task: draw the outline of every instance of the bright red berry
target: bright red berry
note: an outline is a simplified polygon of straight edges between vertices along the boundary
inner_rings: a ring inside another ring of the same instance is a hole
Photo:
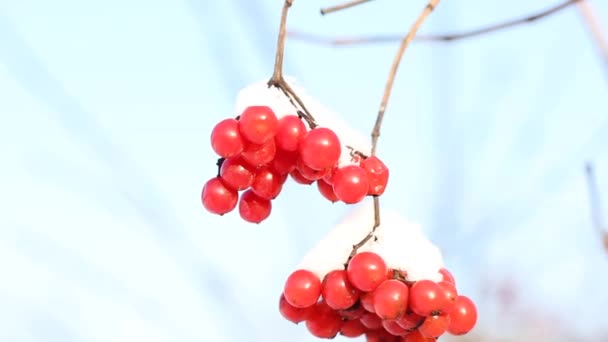
[[[235,157],[228,158],[223,161],[220,170],[220,176],[226,185],[238,191],[244,190],[250,187],[254,180],[255,170],[239,156],[233,156]]]
[[[386,188],[388,182],[389,176],[389,169],[380,159],[375,156],[371,156],[361,161],[360,166],[366,171],[368,178],[368,195],[378,196],[383,194]]]
[[[402,338],[401,342],[434,342],[437,340],[434,338],[428,338],[422,335],[418,330],[414,330],[409,334],[403,337]]]
[[[255,194],[264,199],[271,200],[277,197],[281,191],[285,177],[278,174],[268,167],[263,167],[258,169],[253,180],[251,185],[251,189]]]
[[[353,287],[348,280],[347,273],[345,270],[335,270],[328,273],[324,278],[322,286],[322,295],[324,300],[328,306],[335,310],[344,310],[353,306],[358,301],[360,291]]]
[[[360,320],[364,326],[371,330],[378,329],[382,327],[382,319],[377,315],[373,313],[367,313],[363,314]]]
[[[244,143],[238,128],[238,121],[235,119],[225,119],[216,124],[212,131],[210,139],[212,148],[216,154],[217,154],[221,157],[228,158],[240,154],[244,147]]]
[[[337,197],[345,203],[350,204],[354,204],[360,202],[367,195],[369,187],[368,179],[366,171],[358,165],[347,165],[336,170],[332,178],[333,184],[333,189]]]
[[[342,319],[338,313],[327,306],[326,302],[320,301],[314,307],[314,311],[306,322],[306,326],[309,332],[314,336],[318,338],[328,339],[332,339],[339,333],[342,326]]]
[[[410,311],[407,311],[407,312],[395,321],[403,328],[409,330],[417,328],[423,322],[424,318],[424,317],[421,316],[414,313]]]
[[[385,320],[395,320],[402,316],[406,312],[408,305],[409,289],[407,285],[399,280],[395,279],[389,279],[381,283],[374,291],[374,308],[377,315]]]
[[[259,145],[255,144],[246,144],[241,154],[242,157],[247,163],[256,168],[269,164],[275,158],[276,152],[276,146],[273,138],[264,143]]]
[[[302,139],[299,146],[299,151],[303,162],[309,167],[316,170],[323,170],[333,167],[339,160],[341,153],[341,145],[338,136],[330,129],[322,127],[317,127],[307,132],[307,133]]]
[[[360,299],[360,303],[363,308],[367,311],[373,313],[375,313],[373,298],[373,292],[366,292],[361,294]]]
[[[350,261],[347,268],[348,279],[355,287],[364,292],[370,292],[380,285],[383,281],[387,279],[387,267],[385,261],[378,254],[371,252],[362,252],[355,255]]]
[[[306,178],[302,175],[298,169],[293,169],[289,174],[294,181],[299,184],[308,185],[312,184],[315,181]]]
[[[287,279],[284,288],[284,296],[288,303],[297,308],[303,308],[310,307],[315,304],[321,295],[322,285],[321,281],[316,274],[308,270],[301,269],[293,272]]]
[[[394,336],[403,336],[408,335],[409,331],[403,328],[394,320],[383,320],[382,324],[385,330],[390,334]]]
[[[368,329],[363,325],[359,319],[354,319],[345,321],[344,321],[340,330],[340,334],[346,337],[353,338],[359,337],[366,333]]]
[[[433,315],[426,317],[423,323],[418,327],[418,331],[420,332],[422,336],[429,338],[437,338],[444,334],[447,330],[448,326],[450,322],[450,316],[444,314],[439,315]]]
[[[449,282],[456,286],[455,278],[454,277],[450,271],[445,268],[441,268],[439,271],[441,274],[443,278],[443,281]]]
[[[238,192],[235,190],[225,185],[218,176],[207,181],[202,190],[201,199],[205,209],[214,214],[223,215],[233,210],[236,206],[238,199]]]
[[[444,305],[441,309],[441,313],[449,313],[453,310],[455,302],[458,296],[457,290],[455,286],[449,282],[443,281],[438,283],[442,294],[445,298]]]
[[[454,304],[454,307],[450,314],[450,323],[447,330],[451,335],[464,335],[473,329],[477,321],[477,310],[475,305],[471,299],[465,296],[458,296]]]
[[[260,197],[257,195],[250,189],[242,193],[241,197],[239,201],[239,213],[242,219],[248,222],[253,223],[259,223],[263,221],[269,217],[272,209],[272,205],[271,201]]]
[[[356,303],[356,304],[346,309],[342,310],[338,310],[338,312],[343,319],[348,320],[357,320],[361,318],[364,313],[366,313],[366,310],[358,303]]]
[[[332,186],[322,179],[318,179],[320,180],[317,180],[317,186],[320,193],[328,200],[333,203],[337,202],[339,200],[335,193],[334,194],[333,188]]]
[[[244,139],[253,144],[262,144],[272,139],[277,132],[278,124],[278,120],[275,114],[270,107],[264,106],[250,106],[242,112],[239,118],[239,131]]]
[[[287,115],[278,120],[278,127],[275,139],[278,148],[287,151],[297,151],[300,142],[307,132],[306,127],[302,120],[297,115]]]
[[[307,319],[313,311],[313,307],[303,308],[297,308],[288,303],[282,294],[279,301],[279,310],[282,316],[289,321],[297,324]]]
[[[309,167],[300,159],[299,158],[296,164],[296,168],[304,178],[315,181],[323,178],[330,170],[331,169],[316,170]]]
[[[424,279],[416,282],[411,286],[410,293],[410,300],[409,304],[412,311],[417,314],[424,317],[439,313],[448,304],[443,291],[439,285],[433,281]]]
[[[299,157],[298,151],[293,152],[277,149],[275,156],[271,163],[273,170],[280,174],[284,174],[284,175],[288,174],[296,168],[296,164]]]

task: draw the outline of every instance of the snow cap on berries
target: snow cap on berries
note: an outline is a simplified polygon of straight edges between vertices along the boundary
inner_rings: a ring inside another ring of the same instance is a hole
[[[368,251],[373,252],[381,256],[389,268],[398,269],[405,272],[407,280],[414,281],[425,279],[436,281],[441,281],[442,277],[438,270],[444,267],[441,251],[427,238],[419,225],[404,218],[397,212],[393,210],[381,208],[381,225],[376,229],[375,238],[369,240],[358,252]],[[329,272],[336,269],[342,269],[352,250],[352,246],[358,243],[372,229],[374,218],[373,206],[370,201],[358,206],[343,220],[305,256],[298,269],[307,269],[318,275],[321,280]]]
[[[354,150],[368,156],[372,153],[370,149],[371,143],[369,138],[349,125],[336,114],[325,107],[318,101],[309,95],[304,89],[297,85],[293,78],[287,77],[286,81],[302,101],[315,119],[317,123],[320,127],[326,127],[332,129],[338,136],[342,145],[342,153],[338,165],[341,166],[352,164],[350,153]],[[288,115],[297,115],[297,110],[283,91],[275,87],[268,87],[266,80],[246,86],[238,92],[235,104],[234,115],[239,116],[248,106],[267,106],[271,108],[278,118]]]

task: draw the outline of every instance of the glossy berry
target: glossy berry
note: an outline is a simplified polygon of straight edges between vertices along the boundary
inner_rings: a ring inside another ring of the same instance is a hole
[[[340,334],[346,337],[355,338],[361,336],[367,332],[368,328],[363,325],[359,319],[350,320],[344,321],[342,325],[340,330]]]
[[[383,320],[382,324],[385,330],[390,334],[394,336],[402,336],[406,335],[410,332],[399,325],[397,323],[395,320]]]
[[[301,140],[306,134],[307,130],[303,121],[297,115],[287,115],[278,120],[278,127],[275,139],[278,148],[287,151],[297,151]]]
[[[258,169],[253,180],[251,185],[251,189],[255,194],[264,199],[270,200],[276,198],[281,191],[285,177],[278,174],[268,167],[263,167]]]
[[[437,340],[434,338],[428,338],[422,335],[418,330],[414,330],[409,334],[403,337],[402,336],[401,342],[434,342]]]
[[[378,316],[376,314],[370,313],[364,313],[360,319],[361,323],[366,327],[371,330],[378,329],[382,327],[382,319]]]
[[[333,189],[337,197],[346,204],[354,204],[360,202],[367,195],[369,186],[368,183],[368,179],[366,171],[358,165],[347,165],[336,170],[333,176]]]
[[[397,324],[398,324],[403,328],[409,330],[417,328],[423,322],[424,318],[424,317],[421,316],[414,313],[410,311],[407,311],[406,313],[396,320]]]
[[[362,252],[355,255],[350,261],[347,267],[347,272],[350,283],[363,292],[370,292],[380,285],[383,281],[387,279],[387,267],[385,261],[378,254],[371,252]]]
[[[317,185],[318,189],[322,196],[328,200],[333,203],[339,201],[338,197],[336,195],[333,190],[333,187],[325,181],[323,179],[319,179],[318,181],[317,179]]]
[[[453,310],[455,302],[458,296],[457,289],[452,283],[444,281],[440,281],[442,282],[437,283],[441,290],[441,292],[445,299],[444,306],[439,310],[443,313],[449,313]]]
[[[434,315],[426,317],[423,323],[418,327],[418,331],[425,337],[430,338],[437,338],[444,334],[447,330],[448,326],[450,322],[450,316],[444,314],[439,315]]]
[[[316,170],[323,170],[333,167],[339,160],[341,152],[341,145],[338,136],[330,129],[322,127],[317,127],[307,132],[307,133],[302,139],[299,146],[299,151],[303,162],[309,167]]]
[[[264,199],[256,195],[251,189],[242,193],[241,197],[239,201],[239,213],[242,219],[248,222],[253,223],[259,223],[263,221],[269,217],[272,209],[272,205],[270,200]]]
[[[375,313],[373,298],[373,292],[365,292],[360,295],[360,303],[363,308],[367,311],[373,313]]]
[[[282,294],[279,301],[279,311],[282,316],[289,321],[296,324],[306,320],[310,315],[312,311],[313,307],[303,308],[297,308],[288,303]]]
[[[288,303],[297,308],[303,308],[310,307],[315,304],[321,295],[322,285],[321,281],[315,273],[302,269],[301,270],[297,270],[290,274],[286,281],[283,294]]]
[[[406,312],[408,305],[409,289],[407,285],[399,280],[393,279],[383,281],[374,291],[374,308],[377,315],[384,320],[395,320],[402,316]]]
[[[238,191],[244,190],[250,187],[254,180],[255,170],[239,156],[234,156],[223,161],[220,170],[220,176],[226,185]]]
[[[412,285],[410,291],[410,300],[409,304],[412,311],[417,314],[424,317],[429,316],[434,313],[439,313],[448,303],[441,287],[433,281],[424,279],[426,280],[419,280]]]
[[[366,171],[368,180],[368,195],[372,195],[377,196],[381,195],[385,192],[389,177],[389,169],[380,159],[375,156],[371,156],[361,161],[360,166]]]
[[[212,131],[210,139],[212,148],[216,154],[217,154],[221,157],[228,158],[240,154],[244,147],[244,143],[238,128],[238,121],[235,119],[225,119],[216,124]]]
[[[288,174],[295,169],[296,165],[299,155],[297,151],[293,152],[277,149],[275,156],[271,163],[273,170],[280,174],[284,174],[284,175]]]
[[[201,199],[205,209],[214,214],[223,215],[231,211],[236,207],[238,199],[238,191],[226,186],[218,176],[207,181],[202,190]]]
[[[303,176],[298,169],[293,169],[289,174],[290,176],[296,183],[305,185],[309,185],[313,183],[315,181],[306,178],[304,177]]]
[[[322,297],[329,307],[335,310],[344,310],[353,306],[357,301],[359,297],[359,290],[352,286],[348,280],[347,273],[345,270],[335,270],[328,273],[324,278],[322,286]]]
[[[239,120],[239,131],[244,139],[253,144],[262,144],[274,138],[275,134],[277,133],[278,123],[278,119],[270,107],[264,106],[250,106],[241,113]]]
[[[321,179],[326,175],[328,174],[331,169],[316,170],[309,167],[300,159],[296,162],[296,168],[304,178],[314,181]]]
[[[342,319],[337,312],[328,307],[327,304],[322,301],[314,305],[314,310],[310,317],[306,320],[306,326],[309,332],[314,336],[318,338],[328,339],[332,339],[339,333],[342,326]]]
[[[477,321],[477,310],[475,305],[471,299],[465,296],[458,296],[455,301],[453,310],[450,313],[450,323],[447,330],[451,335],[464,335],[473,329]]]
[[[276,152],[276,146],[274,140],[271,139],[264,143],[259,145],[255,144],[246,144],[241,154],[242,158],[250,165],[256,168],[262,166],[269,164],[275,158]]]
[[[445,268],[441,268],[439,271],[441,274],[443,278],[443,281],[449,282],[456,286],[455,278],[454,277],[450,271]]]

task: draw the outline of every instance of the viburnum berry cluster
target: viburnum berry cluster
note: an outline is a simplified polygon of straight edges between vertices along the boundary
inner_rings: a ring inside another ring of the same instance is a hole
[[[272,202],[280,193],[288,177],[297,183],[307,185],[316,183],[318,190],[328,201],[335,202],[340,201],[347,204],[355,204],[360,202],[367,196],[378,196],[383,194],[388,183],[389,171],[385,164],[376,156],[368,156],[341,141],[337,133],[329,127],[308,125],[301,117],[295,114],[277,113],[268,105],[252,105],[247,107],[235,118],[227,118],[216,124],[211,133],[211,145],[215,153],[219,156],[217,176],[208,180],[202,189],[202,204],[209,212],[220,215],[230,212],[238,206],[239,213],[243,220],[253,223],[260,223],[270,216],[272,209]]]
[[[313,336],[324,339],[330,339],[339,335],[350,338],[365,337],[367,341],[398,341],[415,342],[434,341],[447,332],[453,335],[465,335],[475,326],[477,319],[477,308],[471,299],[458,293],[454,277],[442,264],[440,253],[424,236],[416,226],[401,219],[393,212],[384,216],[388,220],[376,237],[346,258],[347,262],[341,266],[335,261],[348,250],[349,242],[364,225],[360,223],[363,216],[359,215],[340,225],[307,256],[302,264],[287,277],[279,302],[279,311],[285,319],[296,324],[304,322],[307,329]],[[338,243],[338,239],[348,242]]]

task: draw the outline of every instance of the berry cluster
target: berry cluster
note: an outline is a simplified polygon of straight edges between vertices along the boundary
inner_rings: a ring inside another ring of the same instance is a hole
[[[213,129],[211,135],[211,146],[219,158],[218,163],[219,171],[217,176],[207,181],[203,188],[202,195],[203,206],[211,213],[223,215],[235,209],[238,203],[239,215],[247,222],[259,223],[268,218],[272,209],[272,200],[278,196],[289,176],[297,183],[308,185],[316,182],[319,192],[331,202],[341,201],[347,204],[355,204],[360,202],[367,196],[378,196],[384,193],[388,182],[389,172],[385,164],[375,156],[368,157],[343,143],[332,129],[325,127],[315,127],[310,130],[298,115],[286,115],[279,117],[269,106],[248,106],[237,118],[230,118],[220,121]]]
[[[406,272],[388,267],[383,258],[378,254],[366,251],[354,255],[344,269],[336,269],[329,272],[321,280],[314,272],[304,269],[295,270],[287,279],[279,303],[279,310],[284,318],[296,324],[304,322],[309,332],[316,337],[330,340],[339,334],[351,338],[365,336],[367,341],[417,342],[434,341],[447,332],[453,335],[464,335],[473,328],[477,320],[477,312],[475,304],[466,296],[458,295],[454,278],[446,268],[439,269],[442,279],[438,282],[427,280],[408,281]]]

